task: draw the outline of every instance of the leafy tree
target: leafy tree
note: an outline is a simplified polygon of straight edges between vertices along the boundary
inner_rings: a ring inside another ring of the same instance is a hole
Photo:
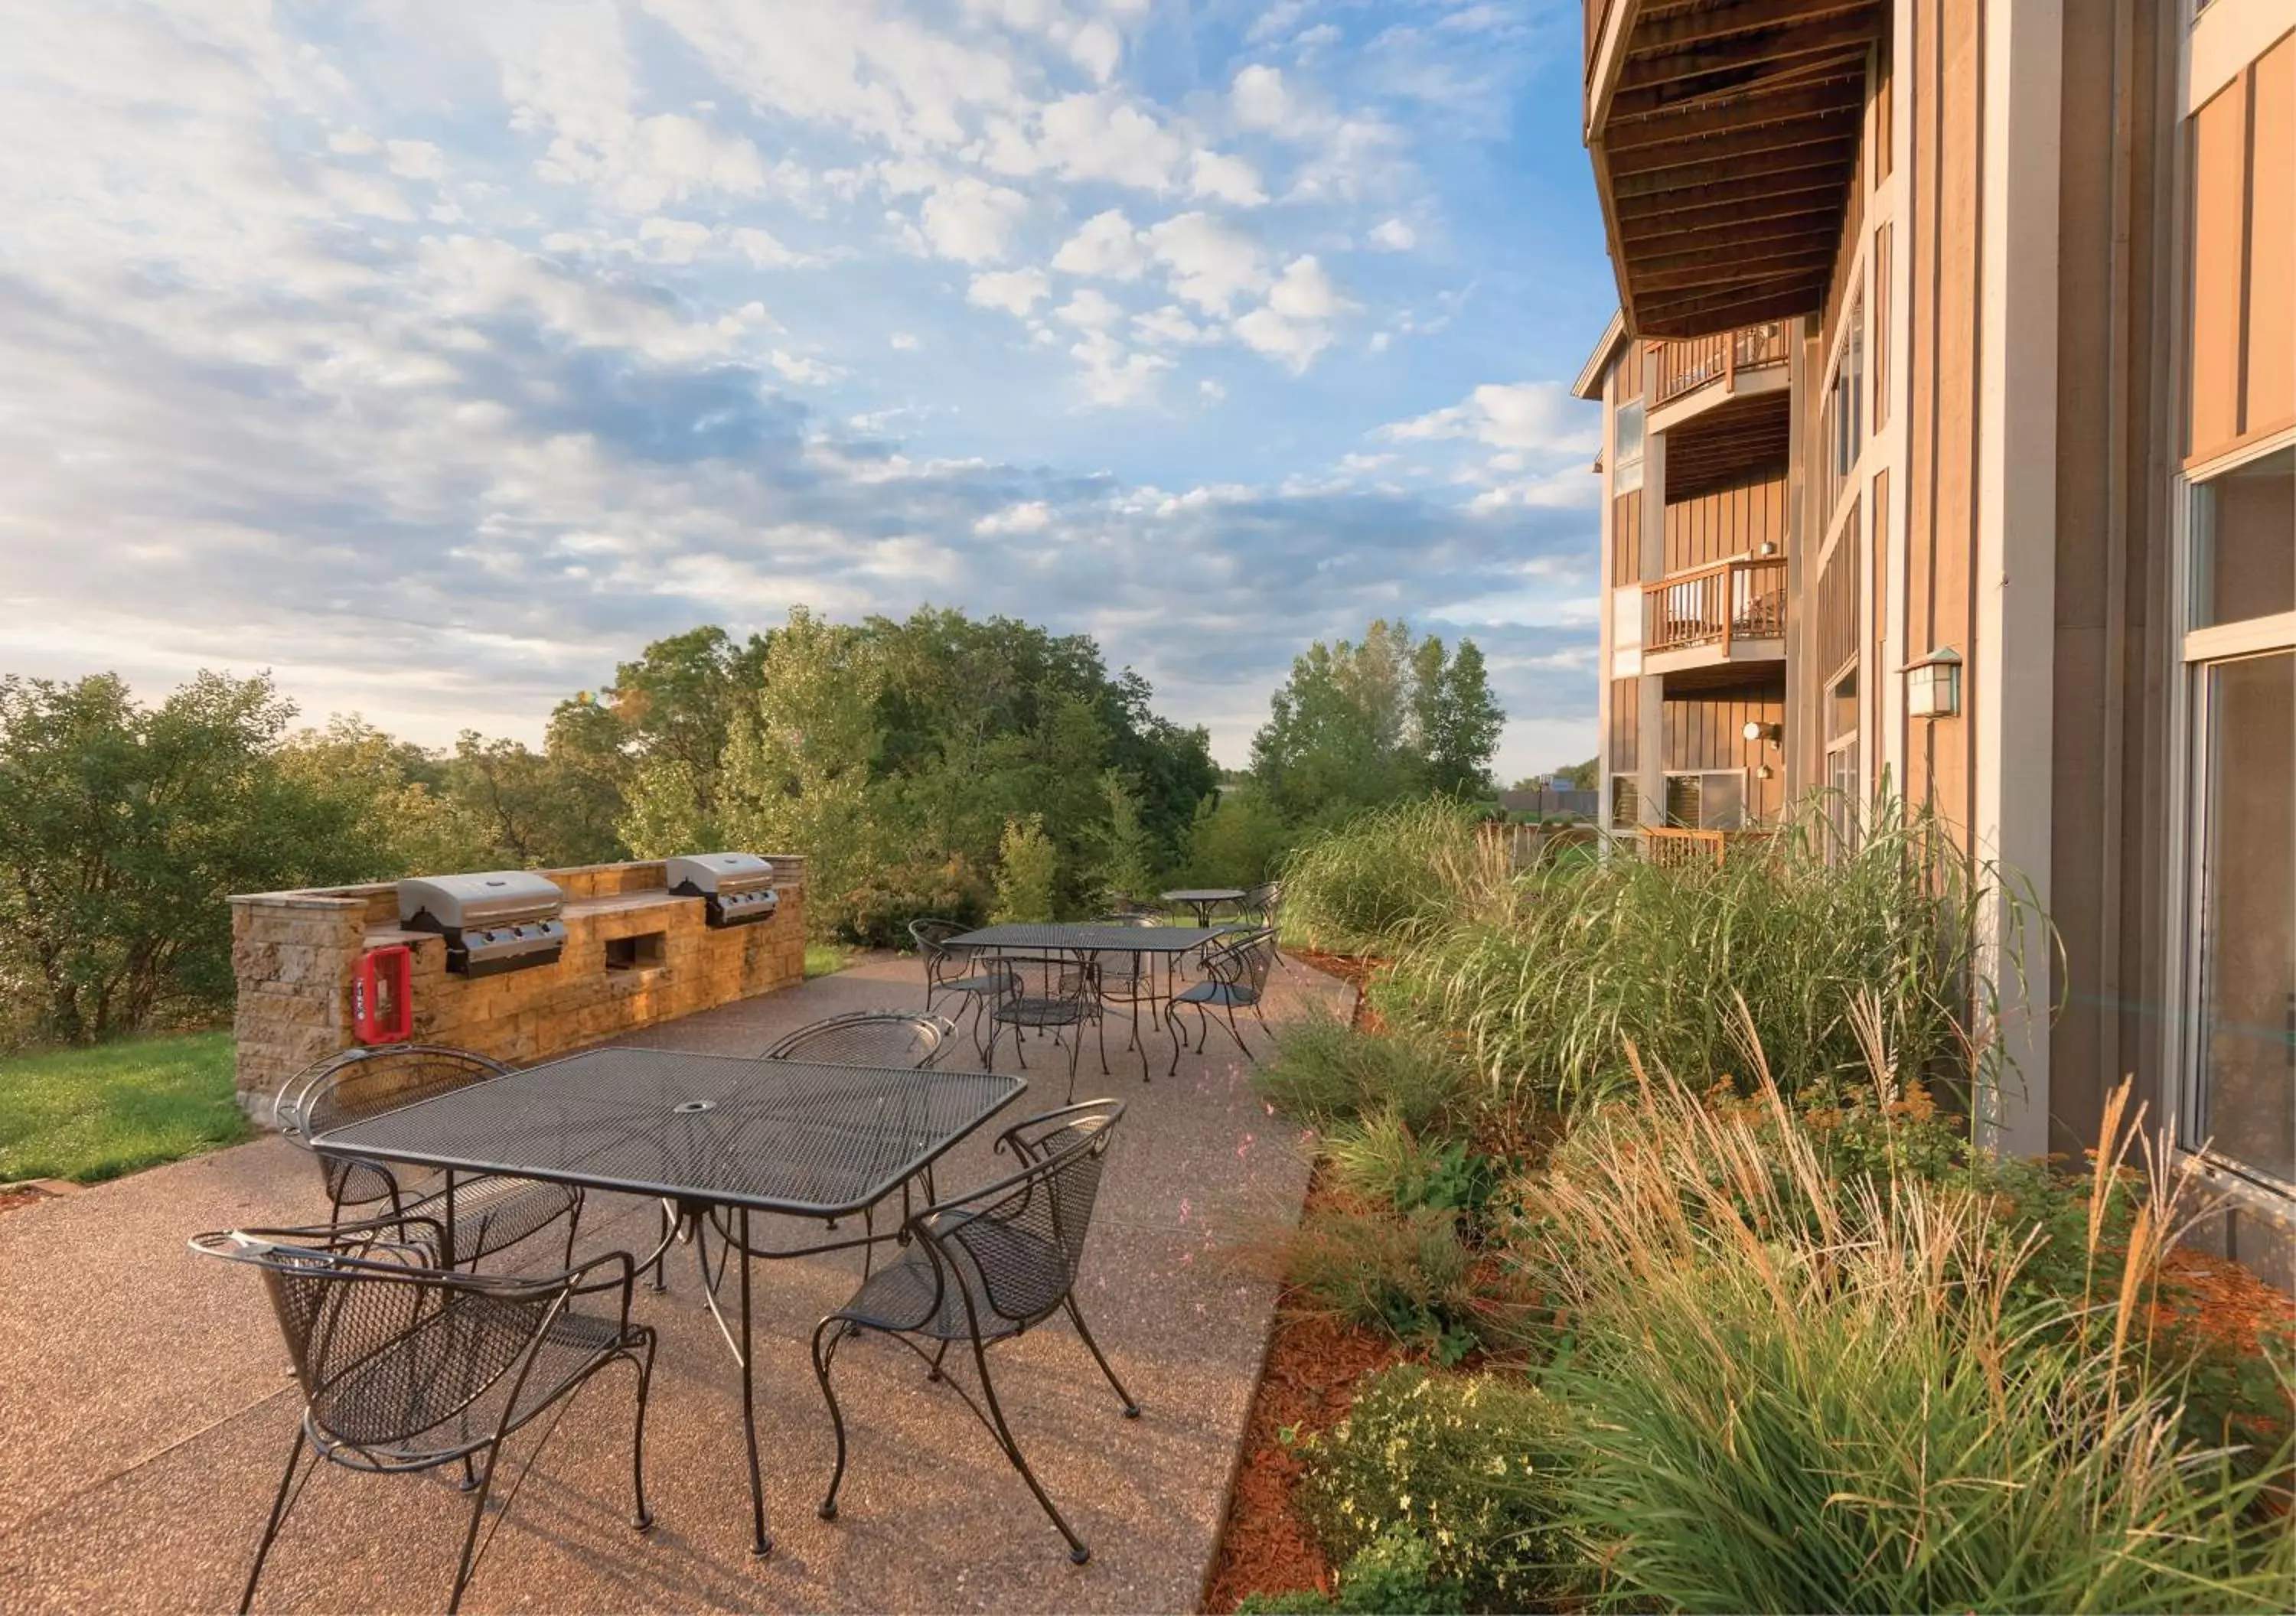
[[[1374,620],[1361,641],[1314,642],[1294,663],[1290,675],[1271,698],[1270,717],[1252,740],[1252,777],[1282,812],[1295,821],[1344,812],[1424,791],[1462,793],[1488,790],[1488,766],[1505,717],[1490,695],[1483,657],[1472,641],[1462,640],[1455,653],[1433,635],[1414,644],[1406,624]]]
[[[1556,771],[1556,775],[1572,790],[1590,791],[1597,788],[1599,755],[1580,763],[1568,766]]]
[[[1030,814],[1008,820],[1000,841],[998,874],[996,882],[996,905],[991,919],[1002,923],[1043,923],[1054,918],[1054,890],[1058,858],[1057,851],[1045,829],[1042,814]]]
[[[203,672],[154,707],[139,707],[117,675],[97,674],[70,683],[0,677],[0,946],[19,958],[43,1000],[45,1032],[79,1041],[134,1029],[168,1011],[226,1003],[233,984],[228,894],[354,878],[364,872],[351,794],[316,789],[308,778],[282,767],[277,752],[294,710],[264,676],[242,681]]]
[[[1099,854],[1095,868],[1099,901],[1109,905],[1145,899],[1154,887],[1159,851],[1143,820],[1140,796],[1121,771],[1112,767],[1103,771],[1099,780],[1108,815],[1106,825],[1097,834]]]
[[[1291,844],[1292,831],[1266,796],[1245,787],[1203,798],[1188,830],[1185,869],[1187,881],[1206,886],[1250,887],[1271,877]]]

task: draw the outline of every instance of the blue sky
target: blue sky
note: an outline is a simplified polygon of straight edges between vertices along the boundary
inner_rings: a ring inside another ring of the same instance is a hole
[[[114,667],[152,693],[201,666],[272,670],[312,718],[348,710],[430,743],[467,727],[535,739],[553,700],[600,681],[649,639],[705,621],[761,628],[800,602],[842,617],[947,603],[1091,633],[1236,763],[1293,653],[1383,615],[1483,644],[1511,722],[1498,763],[1508,777],[1592,754],[1595,673],[1596,414],[1566,392],[1614,297],[1577,124],[1577,4],[1151,4],[1146,0],[639,0],[0,2],[0,670],[62,676]]]

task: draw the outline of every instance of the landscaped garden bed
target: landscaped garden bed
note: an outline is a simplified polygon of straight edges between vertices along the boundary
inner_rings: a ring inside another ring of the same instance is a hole
[[[1259,1079],[1271,1106],[1315,1130],[1319,1166],[1300,1227],[1277,1255],[1285,1290],[1207,1610],[1440,1611],[1570,1607],[2283,1610],[2296,1603],[2296,1552],[2287,1530],[2295,1321],[2288,1299],[2244,1271],[2175,1244],[2197,1201],[2124,1089],[2087,1163],[2006,1161],[1975,1147],[1954,1095],[2006,1074],[1963,1016],[1982,978],[1972,920],[1987,903],[2015,902],[2010,877],[1969,868],[1926,820],[1878,821],[1851,856],[1789,834],[1741,869],[1661,871],[1630,861],[1518,874],[1480,858],[1464,820],[1434,806],[1379,814],[1295,858],[1286,892],[1291,953],[1368,985],[1380,1036],[1335,1022],[1293,1029]]]

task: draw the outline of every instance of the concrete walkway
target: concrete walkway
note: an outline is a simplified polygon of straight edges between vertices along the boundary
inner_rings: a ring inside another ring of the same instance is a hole
[[[1214,1259],[1214,1225],[1297,1219],[1307,1171],[1293,1133],[1260,1107],[1232,1045],[1182,1058],[1177,1078],[1161,1076],[1170,1043],[1154,1039],[1152,1083],[1116,1053],[1104,1080],[1088,1047],[1077,1095],[1114,1094],[1130,1104],[1106,1177],[1079,1297],[1097,1335],[1146,1411],[1129,1422],[1064,1320],[1048,1324],[996,1354],[999,1390],[1021,1441],[1095,1557],[1080,1569],[983,1429],[898,1345],[863,1336],[837,1359],[852,1454],[837,1522],[815,1517],[834,1449],[806,1349],[813,1323],[851,1294],[859,1260],[849,1255],[758,1266],[758,1414],[775,1554],[750,1557],[737,1372],[702,1304],[687,1252],[661,1297],[640,1288],[636,1314],[662,1335],[647,1429],[647,1481],[658,1523],[644,1537],[627,1529],[631,1377],[618,1370],[591,1383],[549,1441],[477,1571],[466,1610],[1177,1610],[1193,1608],[1206,1572],[1269,1322],[1272,1289]],[[234,1605],[301,1408],[257,1277],[186,1253],[193,1231],[323,1218],[316,1172],[293,1147],[269,1139],[0,1217],[0,1610],[218,1610]],[[258,1609],[422,1611],[444,1605],[466,1511],[445,1477],[370,1477],[321,1466],[266,1568]],[[921,1002],[915,963],[880,955],[831,978],[669,1024],[630,1041],[751,1053],[790,1027],[843,1009]],[[994,1127],[1062,1103],[1066,1073],[1037,1071],[1032,1090],[939,1168],[945,1189],[1002,1171],[987,1149]],[[648,1204],[594,1196],[583,1247],[647,1250],[656,1214]],[[1295,965],[1275,973],[1270,1014],[1279,1021],[1314,1001],[1344,1008],[1341,985]]]

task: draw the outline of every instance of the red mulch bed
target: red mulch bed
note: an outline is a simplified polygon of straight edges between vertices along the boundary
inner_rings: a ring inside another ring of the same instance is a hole
[[[0,1214],[31,1205],[48,1198],[39,1191],[28,1189],[0,1192]]]
[[[1331,1568],[1292,1503],[1302,1465],[1280,1433],[1290,1427],[1294,1437],[1329,1428],[1347,1413],[1359,1378],[1405,1356],[1396,1343],[1318,1315],[1280,1311],[1247,1426],[1243,1456],[1203,1608],[1210,1612],[1232,1612],[1248,1594],[1283,1592],[1312,1587],[1332,1592]]]
[[[1314,950],[1292,949],[1291,957],[1314,968],[1349,983],[1357,990],[1349,1025],[1354,1030],[1376,1035],[1387,1031],[1382,1019],[1369,1005],[1365,995],[1371,980],[1393,962],[1386,959],[1328,953]]]

